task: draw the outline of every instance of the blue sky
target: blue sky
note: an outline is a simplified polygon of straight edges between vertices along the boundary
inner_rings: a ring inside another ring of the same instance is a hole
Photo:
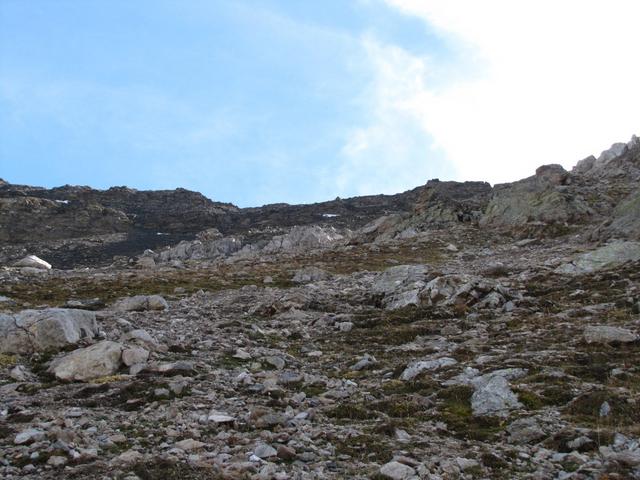
[[[0,4],[0,177],[12,182],[47,186],[78,184],[102,188],[124,184],[141,189],[185,187],[203,192],[212,198],[245,206],[276,202],[308,202],[366,193],[394,192],[426,182],[425,174],[447,174],[447,167],[428,157],[429,139],[413,139],[409,154],[426,166],[404,183],[388,178],[388,172],[346,170],[343,149],[353,131],[368,122],[371,112],[367,97],[375,76],[362,39],[393,42],[417,54],[447,57],[447,44],[429,31],[424,23],[381,2],[335,0],[319,2],[264,0],[151,1],[3,0]],[[395,160],[383,146],[375,163],[393,164]],[[336,179],[342,168],[343,181]]]
[[[16,183],[49,186],[74,184],[105,188],[116,185],[147,189],[184,187],[202,192],[213,199],[248,206],[277,202],[310,202],[355,195],[399,192],[425,183],[430,178],[503,182],[528,176],[542,163],[560,163],[568,168],[584,157],[640,132],[640,64],[634,61],[640,33],[634,22],[640,14],[637,0],[599,2],[540,0],[329,0],[319,2],[279,0],[0,0],[0,178]]]

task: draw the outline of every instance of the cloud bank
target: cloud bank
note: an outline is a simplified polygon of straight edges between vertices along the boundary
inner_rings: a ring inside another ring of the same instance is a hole
[[[637,60],[637,47],[640,43],[640,29],[635,25],[640,14],[640,3],[632,0],[594,1],[503,0],[383,0],[390,6],[407,15],[418,17],[458,49],[460,64],[455,68],[440,69],[431,59],[410,53],[397,46],[380,44],[368,36],[362,39],[375,71],[375,86],[370,93],[372,125],[354,130],[344,149],[346,171],[356,169],[359,158],[382,152],[397,153],[397,170],[408,168],[419,176],[437,152],[444,152],[442,161],[451,161],[456,170],[452,177],[462,180],[484,179],[497,183],[529,176],[540,164],[559,163],[568,168],[587,155],[596,154],[616,141],[625,141],[640,129],[640,64]],[[416,139],[407,133],[417,129],[431,146],[421,159],[402,150]]]

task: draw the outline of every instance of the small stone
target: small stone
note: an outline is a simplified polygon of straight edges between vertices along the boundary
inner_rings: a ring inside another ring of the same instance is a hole
[[[277,451],[277,457],[283,460],[290,461],[290,460],[294,460],[296,457],[296,453],[295,449],[289,447],[284,445],[279,445]]]
[[[175,447],[185,451],[192,451],[202,449],[206,444],[202,442],[192,439],[186,439],[175,443]]]
[[[460,470],[463,471],[473,468],[477,467],[479,466],[479,462],[475,460],[462,457],[457,457],[455,460]]]
[[[25,367],[21,365],[17,365],[11,370],[9,374],[12,379],[18,382],[25,382],[33,380],[35,378],[34,375],[29,372]]]
[[[137,451],[133,450],[127,450],[114,459],[116,463],[124,465],[132,465],[140,462],[144,459],[144,455]]]
[[[166,375],[190,374],[195,372],[195,368],[193,362],[187,361],[176,361],[178,362],[164,363],[160,364],[154,369],[159,373]]]
[[[351,370],[358,371],[373,367],[378,363],[375,357],[368,354],[365,354],[360,360],[351,367]]]
[[[269,364],[276,368],[277,370],[281,370],[285,367],[286,363],[284,359],[278,356],[270,356],[264,358],[264,361]]]
[[[252,357],[250,353],[243,349],[237,349],[233,357],[242,360],[250,360]]]
[[[17,446],[18,445],[28,444],[44,440],[46,435],[42,430],[32,428],[23,431],[16,435],[14,442]]]
[[[403,380],[408,381],[413,379],[425,371],[433,371],[445,367],[457,364],[455,359],[447,357],[443,357],[433,360],[413,362],[403,371],[400,378]]]
[[[277,450],[269,445],[265,444],[258,444],[255,448],[253,454],[262,459],[270,458],[277,456]]]
[[[339,322],[341,323],[337,323],[338,330],[345,333],[349,332],[353,329],[354,325],[352,322]]]
[[[169,398],[170,396],[170,392],[168,389],[164,388],[157,388],[155,389],[154,390],[154,396],[157,398]]]
[[[125,365],[129,367],[136,364],[144,364],[148,360],[150,353],[149,351],[143,348],[139,347],[130,347],[123,350],[122,355],[122,360]]]
[[[394,480],[407,480],[411,478],[416,475],[416,471],[413,468],[396,461],[391,461],[380,468],[380,474],[385,477]]]
[[[119,300],[114,306],[114,310],[125,312],[130,311],[165,310],[169,307],[167,301],[162,297],[158,295],[137,295],[139,296],[127,297]]]
[[[229,423],[233,423],[235,420],[235,418],[224,413],[218,412],[211,412],[208,417],[208,421],[211,422],[219,424]]]
[[[56,467],[60,467],[65,465],[68,461],[66,457],[60,456],[55,456],[56,455],[49,457],[49,458],[46,463],[51,466]]]

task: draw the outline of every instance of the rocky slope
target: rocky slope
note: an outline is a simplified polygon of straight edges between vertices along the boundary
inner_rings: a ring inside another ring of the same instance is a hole
[[[246,210],[215,203],[190,192],[97,191],[65,187],[60,191],[3,185],[1,216],[6,265],[0,269],[0,478],[190,479],[617,479],[640,478],[640,271],[639,190],[640,142],[635,138],[565,172],[560,166],[542,166],[531,179],[494,187],[482,182],[433,182],[405,194],[342,200],[307,206],[278,205]],[[62,269],[56,258],[91,267]],[[53,213],[59,205],[74,209],[77,224],[70,213]],[[46,252],[45,261],[21,256]],[[34,240],[18,232],[33,227]],[[158,243],[158,232],[170,234],[164,243]],[[166,202],[174,204],[158,219]]]

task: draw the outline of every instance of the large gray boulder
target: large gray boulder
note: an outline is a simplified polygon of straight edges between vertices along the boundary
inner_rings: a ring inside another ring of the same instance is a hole
[[[176,246],[163,251],[157,256],[157,261],[164,263],[173,261],[200,260],[220,258],[228,257],[241,250],[244,245],[242,239],[234,236],[223,237],[219,234],[213,233],[216,229],[210,229],[198,235],[198,239],[191,241],[182,241]]]
[[[452,274],[438,277],[430,281],[420,293],[420,297],[423,304],[448,306],[459,305],[477,308],[499,308],[508,301],[520,298],[519,294],[505,287],[497,281],[477,276]]]
[[[53,361],[49,367],[48,371],[56,376],[59,380],[70,381],[86,381],[116,373],[122,364],[122,352],[124,347],[119,343],[108,341],[103,341],[86,348],[76,350],[68,354]]]
[[[613,212],[613,219],[607,230],[613,235],[620,236],[626,238],[640,240],[640,190],[637,190],[626,197],[621,203],[617,205]]]
[[[0,352],[26,354],[36,351],[59,350],[70,345],[77,344],[81,339],[94,337],[99,333],[95,313],[86,310],[53,308],[42,310],[27,310],[14,315],[6,315],[0,314]]]
[[[40,269],[44,270],[48,270],[52,268],[51,264],[45,261],[34,255],[28,255],[14,264],[14,266],[19,267],[26,267]]]
[[[629,261],[636,261],[640,260],[640,242],[627,241],[625,242],[614,242],[589,252],[584,253],[576,257],[572,262],[562,265],[555,270],[558,273],[574,275],[589,273],[599,270],[616,266]]]
[[[624,343],[631,343],[640,339],[639,336],[630,330],[624,328],[604,325],[597,326],[589,326],[584,329],[584,338],[587,343],[599,343],[603,344],[615,342]]]
[[[390,310],[394,310],[405,307],[409,305],[420,305],[420,300],[419,295],[422,290],[427,284],[429,269],[426,265],[399,265],[388,269],[377,276],[374,280],[371,288],[373,293],[379,295],[383,295],[383,303],[386,309]]]
[[[119,300],[114,306],[115,310],[124,312],[129,311],[142,311],[153,310],[158,311],[168,309],[168,303],[162,296],[156,295],[137,295],[139,296],[127,297]]]
[[[411,467],[397,461],[391,461],[381,467],[379,472],[382,477],[392,480],[408,480],[414,478],[417,472]]]
[[[266,253],[273,253],[317,249],[324,248],[332,245],[345,238],[334,227],[308,226],[297,226],[292,228],[290,232],[284,235],[274,236],[262,250]]]
[[[507,416],[510,410],[523,407],[515,394],[510,387],[509,380],[516,378],[524,374],[524,370],[518,369],[505,369],[491,372],[471,380],[471,384],[474,386],[475,390],[471,398],[471,403],[473,415],[478,416],[498,416],[502,417]]]
[[[330,279],[332,275],[328,272],[324,270],[314,266],[309,266],[303,268],[296,271],[292,279],[292,282],[297,283],[311,283]]]

